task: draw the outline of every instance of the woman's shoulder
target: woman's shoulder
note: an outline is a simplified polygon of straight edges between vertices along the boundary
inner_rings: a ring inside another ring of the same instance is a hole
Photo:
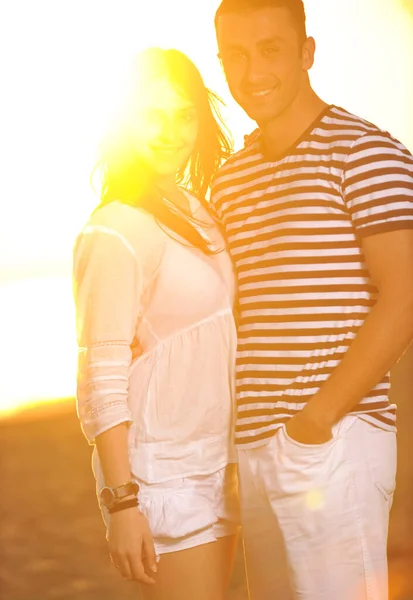
[[[118,201],[113,201],[97,209],[91,216],[87,224],[88,228],[105,228],[114,230],[121,234],[135,236],[141,232],[158,227],[153,217],[145,210],[128,205]]]
[[[78,237],[76,247],[80,247],[80,240],[88,240],[88,245],[105,244],[105,240],[116,238],[135,255],[144,260],[152,255],[162,253],[164,242],[161,230],[153,216],[146,211],[120,202],[114,201],[97,209],[91,216]]]

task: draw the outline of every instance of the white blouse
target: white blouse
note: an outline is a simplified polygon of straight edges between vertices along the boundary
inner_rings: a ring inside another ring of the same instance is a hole
[[[96,211],[76,241],[74,260],[74,282],[79,350],[77,405],[83,432],[91,444],[101,433],[123,422],[130,423],[128,439],[131,469],[134,476],[150,484],[192,475],[213,473],[235,459],[233,439],[235,410],[234,383],[236,332],[232,311],[235,284],[230,258],[225,250],[211,257],[174,239],[174,234],[165,232],[147,212],[115,202]],[[220,248],[225,248],[222,236],[199,201],[188,194],[192,210],[203,224],[198,230]],[[98,483],[104,484],[96,448],[92,462]]]

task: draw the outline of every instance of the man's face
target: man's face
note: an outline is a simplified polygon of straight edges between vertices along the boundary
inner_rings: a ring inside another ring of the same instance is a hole
[[[312,37],[301,43],[290,12],[285,8],[264,7],[256,10],[225,14],[218,18],[217,37],[220,56],[228,84],[233,97],[252,119],[262,126],[281,115],[295,99],[301,88],[306,71],[312,66],[314,50]]]

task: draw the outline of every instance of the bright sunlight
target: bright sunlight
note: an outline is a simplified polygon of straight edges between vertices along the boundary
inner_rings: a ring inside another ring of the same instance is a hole
[[[192,0],[153,0],[149,3],[132,0],[88,0],[23,2],[16,0],[3,7],[0,49],[5,60],[2,72],[3,97],[1,155],[5,181],[2,192],[5,218],[0,222],[0,328],[2,344],[0,358],[4,370],[0,380],[0,411],[7,411],[27,404],[71,396],[75,393],[76,353],[73,300],[71,294],[71,253],[75,237],[98,200],[89,183],[99,138],[119,105],[129,62],[137,51],[149,45],[179,48],[188,54],[199,67],[208,85],[225,99],[227,107],[224,113],[238,149],[244,136],[255,127],[229,97],[216,53],[213,18],[219,0],[196,2]],[[318,49],[312,79],[315,88],[326,101],[336,103],[390,131],[413,151],[413,83],[413,3],[409,0],[307,0],[308,30],[316,39]]]

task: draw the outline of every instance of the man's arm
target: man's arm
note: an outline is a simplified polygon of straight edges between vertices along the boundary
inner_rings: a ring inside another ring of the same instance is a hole
[[[330,438],[332,426],[374,388],[400,357],[413,339],[413,229],[404,229],[377,234],[364,238],[362,243],[366,264],[373,282],[378,290],[378,299],[341,362],[303,410],[288,422],[287,431],[291,437],[303,443],[322,443]]]

